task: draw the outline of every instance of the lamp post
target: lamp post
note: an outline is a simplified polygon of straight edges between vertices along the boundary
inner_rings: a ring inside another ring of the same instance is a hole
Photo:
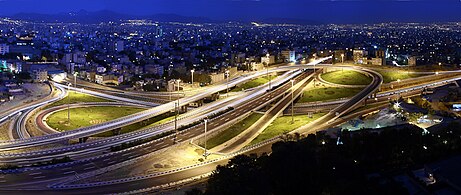
[[[271,87],[271,79],[269,75],[269,68],[270,58],[270,54],[268,53],[266,54],[267,64],[266,68],[267,72],[266,75],[269,80],[269,84],[268,86],[270,91]]]
[[[77,72],[74,72],[73,76],[74,74],[74,87],[77,87]]]
[[[68,101],[68,107],[67,105],[68,109],[67,108],[68,112],[68,114],[67,112],[68,116],[68,124],[70,124],[70,89],[71,83],[68,83],[68,99],[67,97]]]
[[[292,78],[291,83],[292,84],[291,91],[291,98],[292,96],[291,104],[291,110],[292,120],[292,124],[294,124],[294,97],[293,93],[294,87],[294,81]]]
[[[174,143],[176,143],[178,131],[177,126],[177,110],[178,104],[179,103],[175,102],[174,112],[175,118],[174,126],[175,132]]]
[[[227,70],[225,71],[226,79],[226,96],[229,97],[229,70]]]
[[[176,143],[178,132],[177,123],[177,119],[179,112],[179,105],[180,107],[179,96],[176,103],[175,101],[175,125],[174,123],[175,127],[175,133],[174,142]],[[178,92],[179,94],[180,82],[181,80],[179,79],[177,80],[178,86]]]
[[[191,82],[193,88],[194,78],[194,74],[195,70],[193,68],[191,71]]]
[[[342,64],[344,64],[344,54],[341,54]]]
[[[180,84],[181,80],[179,79],[177,80],[178,86],[178,95],[179,97],[180,89]],[[179,109],[179,99],[181,98],[177,97],[178,111]]]
[[[205,136],[204,150],[205,149],[203,156],[204,154],[205,159],[206,159],[208,155],[207,148],[207,124],[208,120],[206,119],[204,119]]]

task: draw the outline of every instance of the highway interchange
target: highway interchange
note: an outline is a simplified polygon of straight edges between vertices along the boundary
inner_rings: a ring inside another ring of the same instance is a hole
[[[14,140],[0,142],[0,163],[20,165],[24,168],[0,171],[0,192],[17,193],[23,194],[27,192],[33,193],[40,192],[60,194],[64,193],[79,194],[84,187],[86,193],[108,193],[125,192],[158,186],[202,175],[210,172],[219,164],[224,164],[231,157],[241,153],[252,153],[270,150],[269,144],[275,142],[277,138],[269,140],[256,146],[241,148],[234,145],[230,149],[224,150],[227,154],[217,160],[211,162],[184,168],[179,168],[166,173],[109,182],[97,182],[92,185],[77,184],[79,180],[115,170],[123,166],[134,166],[149,156],[181,143],[186,143],[194,138],[203,136],[204,122],[175,133],[173,121],[160,125],[132,132],[78,144],[62,144],[74,139],[85,137],[112,130],[169,112],[175,107],[175,103],[179,101],[179,106],[186,106],[190,103],[200,100],[215,93],[225,91],[227,86],[225,83],[206,88],[200,93],[169,102],[163,97],[155,98],[156,95],[169,97],[164,94],[152,94],[148,97],[129,99],[137,93],[124,94],[119,91],[111,91],[105,94],[103,90],[95,90],[70,87],[57,83],[52,83],[59,92],[37,104],[22,107],[1,115],[0,122],[14,121]],[[209,120],[208,125],[208,131],[217,130],[235,118],[249,113],[272,103],[276,104],[272,111],[266,113],[264,117],[273,118],[287,107],[292,99],[284,97],[291,92],[291,79],[296,85],[295,91],[298,95],[318,72],[312,70],[314,64],[318,69],[327,68],[332,65],[318,65],[329,58],[318,60],[306,65],[288,65],[275,67],[265,71],[258,71],[231,79],[229,85],[234,86],[269,73],[285,72],[272,82],[272,89],[268,90],[267,84],[245,92],[216,101],[180,115],[177,126],[187,125],[204,119],[215,113],[223,113]],[[61,133],[51,131],[45,132],[43,136],[29,138],[23,124],[30,112],[36,109],[65,97],[68,89],[78,91],[105,98],[118,101],[120,105],[135,105],[151,108],[145,111],[100,124]],[[383,78],[379,73],[365,68],[345,66],[347,68],[365,73],[372,78],[372,83],[365,87],[362,91],[351,98],[333,102],[323,103],[316,103],[316,107],[331,106],[327,114],[315,121],[294,131],[299,133],[306,134],[337,125],[339,121],[344,121],[351,112],[366,102],[370,103],[387,102],[391,99],[402,96],[409,96],[420,93],[423,88],[445,85],[461,78],[461,76],[455,76],[440,80],[426,81],[417,85],[395,89],[384,92],[378,92],[383,82]],[[166,132],[174,132],[170,135],[140,143],[137,146],[116,151],[110,151],[111,147],[126,143],[138,141],[160,135]],[[73,161],[56,165],[36,166],[29,166],[35,163],[63,157],[70,157]],[[50,144],[60,144],[58,146],[35,148]],[[441,73],[436,74],[452,74],[456,72]],[[229,111],[224,111],[229,107],[234,108]],[[247,137],[236,143],[244,142]],[[17,151],[21,149],[28,149],[23,151]],[[26,189],[30,191],[17,191]]]

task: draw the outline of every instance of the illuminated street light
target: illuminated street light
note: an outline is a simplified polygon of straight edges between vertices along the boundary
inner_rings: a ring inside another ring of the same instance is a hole
[[[74,87],[77,87],[77,72],[74,72]]]
[[[229,70],[227,70],[225,71],[226,79],[226,96],[229,97]]]
[[[208,120],[206,118],[204,121],[205,135],[205,139],[204,148],[205,150],[203,155],[205,158],[206,159],[209,154],[208,155],[207,148],[207,124]]]
[[[70,124],[70,89],[71,83],[68,83],[68,107],[67,105],[68,109],[68,124]]]
[[[292,84],[291,91],[291,98],[292,96],[291,100],[292,98],[291,103],[291,110],[292,120],[292,124],[294,124],[294,97],[293,93],[294,87],[294,80],[291,80],[291,86]]]
[[[267,59],[266,72],[266,76],[269,80],[269,84],[268,86],[269,88],[267,89],[271,90],[271,79],[269,73],[269,69],[270,55],[268,52],[266,55]]]
[[[191,71],[191,83],[193,87],[194,79],[194,74],[195,70],[193,68]]]
[[[180,104],[179,99],[181,98],[177,97],[177,102],[175,104],[175,134],[176,132],[174,140],[175,144],[176,143],[178,132],[177,124],[177,120],[179,112],[179,108]],[[180,85],[181,80],[179,79],[177,80],[178,86],[178,93],[179,95]]]

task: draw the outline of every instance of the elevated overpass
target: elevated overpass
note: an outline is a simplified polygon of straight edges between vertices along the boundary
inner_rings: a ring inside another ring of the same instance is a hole
[[[171,102],[158,106],[148,110],[124,117],[104,123],[88,127],[81,128],[74,130],[61,133],[42,136],[19,140],[6,141],[0,142],[0,150],[10,150],[30,147],[42,145],[80,138],[87,137],[94,135],[139,122],[165,113],[175,108],[177,102]],[[190,103],[203,99],[215,93],[225,90],[228,86],[226,84],[222,84],[207,89],[200,93],[189,97],[185,97],[178,100],[179,104],[178,107],[186,106]],[[229,81],[229,86],[233,86],[261,76],[265,75],[268,71],[259,71],[252,74],[235,78]],[[330,57],[317,60],[306,65],[313,65],[321,63],[323,61],[330,59]],[[287,69],[283,67],[270,69],[268,72],[279,72]],[[57,84],[59,88],[64,86]]]

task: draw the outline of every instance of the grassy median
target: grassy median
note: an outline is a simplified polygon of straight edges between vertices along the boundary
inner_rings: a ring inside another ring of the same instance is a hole
[[[207,141],[207,148],[210,149],[222,144],[238,135],[247,129],[263,116],[262,114],[256,113],[252,113],[252,114],[243,120],[235,124],[223,131],[219,133],[215,136]]]
[[[145,110],[144,108],[126,107],[110,106],[102,106],[98,107],[92,107],[70,108],[70,125],[68,121],[67,109],[56,112],[50,115],[47,119],[47,124],[52,128],[59,131],[66,131],[75,129],[94,125],[116,119],[125,116],[133,114]]]
[[[321,101],[335,100],[337,99],[351,97],[363,90],[364,89],[358,88],[348,88],[326,87],[316,87],[318,88],[314,88],[304,91],[304,92],[303,96],[299,99],[298,103],[303,103]]]
[[[388,83],[399,80],[399,79],[402,80],[419,77],[422,76],[426,76],[421,74],[416,74],[408,73],[408,71],[394,70],[387,70],[389,71],[383,70],[374,70],[383,76],[383,81],[384,83]]]
[[[265,84],[269,82],[269,80],[267,76],[262,76],[264,77],[260,77],[247,82],[231,90],[231,92],[238,92],[243,90],[248,89],[254,88]],[[269,77],[272,80],[276,79],[279,76],[275,75],[273,75]]]
[[[283,116],[279,117],[272,122],[263,132],[250,143],[250,145],[258,143],[263,141],[292,131],[313,121],[325,115],[324,113],[317,113],[312,115],[312,118],[310,118],[306,115],[295,115],[294,118],[294,123],[292,123],[292,117],[290,116]]]
[[[337,84],[348,85],[368,85],[372,82],[372,78],[367,76],[366,75],[356,71],[348,70],[344,70],[346,71],[336,71],[325,73],[321,75],[321,78],[328,82]]]
[[[75,92],[71,91],[70,93],[69,91],[70,97],[70,98],[66,96],[66,97],[62,99],[47,106],[46,108],[49,108],[58,106],[70,103],[71,104],[81,103],[88,102],[111,102],[113,101],[101,98],[95,96],[89,95],[83,93]]]

